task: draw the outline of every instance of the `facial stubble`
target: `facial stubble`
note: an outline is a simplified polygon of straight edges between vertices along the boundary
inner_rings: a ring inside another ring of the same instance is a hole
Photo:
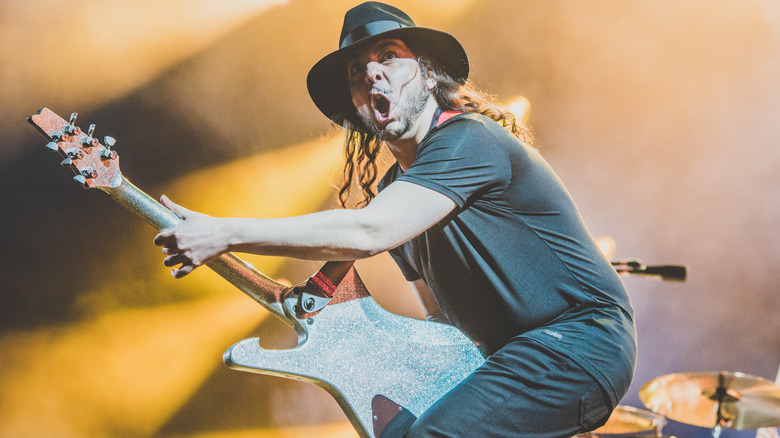
[[[388,129],[389,125],[380,130],[376,125],[375,121],[371,114],[367,114],[362,111],[358,111],[358,114],[366,128],[381,140],[391,140],[400,138],[410,131],[414,123],[424,111],[431,93],[423,79],[425,73],[420,66],[417,70],[415,76],[401,87],[398,93],[402,99],[396,102],[396,109],[399,114],[399,125],[393,129]]]

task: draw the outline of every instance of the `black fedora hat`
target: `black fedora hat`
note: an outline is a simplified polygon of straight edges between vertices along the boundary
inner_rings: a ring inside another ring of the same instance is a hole
[[[379,38],[393,38],[402,39],[418,55],[422,53],[444,67],[455,80],[463,83],[467,79],[469,71],[468,59],[464,49],[454,36],[444,32],[416,26],[413,20],[404,12],[392,6],[376,2],[366,2],[351,9],[346,13],[339,41],[339,49],[327,55],[314,65],[307,75],[307,85],[309,93],[316,106],[329,118],[338,124],[342,124],[355,113],[355,109],[352,103],[347,77],[346,65],[353,50],[367,41]]]

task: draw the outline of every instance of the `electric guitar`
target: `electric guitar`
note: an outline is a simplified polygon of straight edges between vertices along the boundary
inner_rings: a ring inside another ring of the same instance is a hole
[[[223,355],[224,364],[234,369],[304,381],[322,387],[336,400],[360,436],[375,438],[413,420],[484,362],[484,357],[474,343],[453,326],[396,315],[381,308],[371,296],[350,262],[328,262],[306,282],[293,287],[288,287],[264,275],[232,253],[227,253],[206,265],[295,330],[298,336],[298,345],[292,349],[272,350],[260,348],[258,337],[245,339],[228,348]],[[76,112],[67,121],[45,107],[27,119],[49,140],[46,147],[62,155],[62,164],[71,168],[76,175],[73,179],[86,188],[98,188],[159,230],[175,228],[182,219],[126,180],[120,171],[118,154],[112,148],[116,140],[105,136],[103,143],[93,137],[95,126],[91,125],[85,134],[75,123]]]

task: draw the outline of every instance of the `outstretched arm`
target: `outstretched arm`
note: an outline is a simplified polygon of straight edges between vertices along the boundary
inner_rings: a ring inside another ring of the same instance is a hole
[[[412,183],[397,181],[386,188],[365,208],[354,210],[330,210],[301,216],[274,219],[218,218],[187,210],[162,196],[161,203],[183,218],[176,228],[159,233],[154,240],[166,256],[164,263],[168,267],[181,266],[170,271],[175,278],[181,278],[200,266],[228,251],[244,252],[262,255],[273,255],[316,260],[351,260],[367,257],[395,247],[421,233],[448,215],[457,206],[449,197],[427,188]]]

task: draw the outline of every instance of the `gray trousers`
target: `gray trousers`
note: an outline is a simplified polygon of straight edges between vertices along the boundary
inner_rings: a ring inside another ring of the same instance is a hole
[[[517,337],[489,358],[484,364],[414,421],[404,437],[411,438],[473,437],[477,438],[502,437],[510,438],[533,437],[567,438],[597,428],[605,423],[614,407],[600,385],[579,366],[564,356],[528,338]]]

